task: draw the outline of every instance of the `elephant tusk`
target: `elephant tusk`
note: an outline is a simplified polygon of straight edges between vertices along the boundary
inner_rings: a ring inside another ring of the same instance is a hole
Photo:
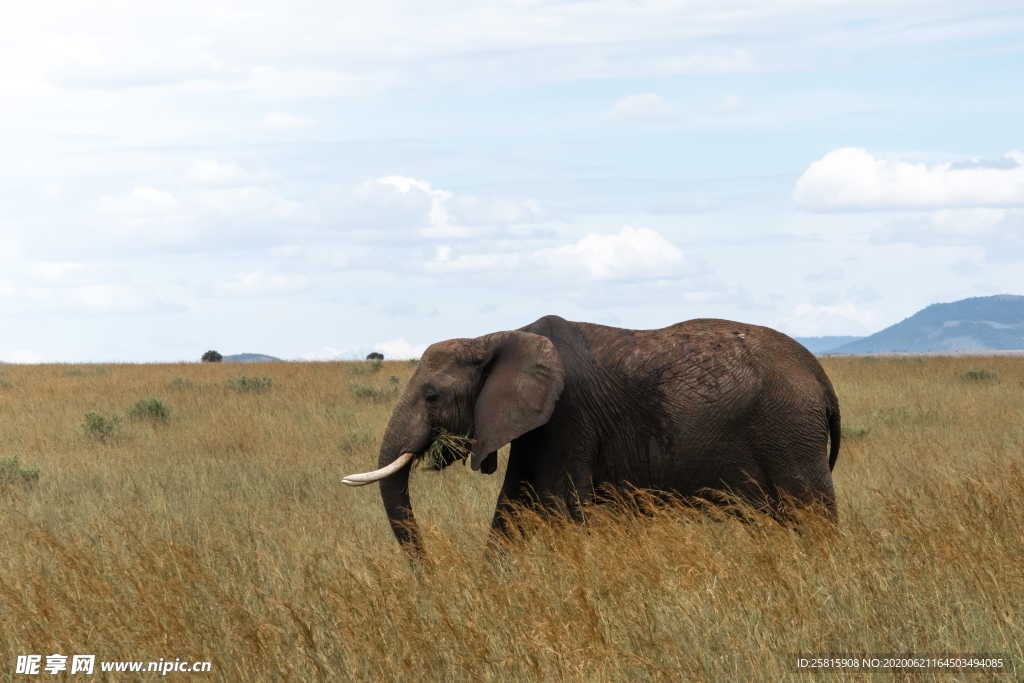
[[[384,479],[394,474],[403,468],[416,454],[409,452],[405,452],[385,467],[369,472],[349,475],[341,481],[350,486],[360,486]]]

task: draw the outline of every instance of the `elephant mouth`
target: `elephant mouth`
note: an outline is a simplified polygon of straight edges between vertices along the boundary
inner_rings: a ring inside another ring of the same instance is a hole
[[[436,432],[428,448],[417,456],[417,460],[421,461],[426,469],[436,471],[442,470],[459,461],[465,461],[471,454],[472,439],[467,436],[460,436],[443,429]]]

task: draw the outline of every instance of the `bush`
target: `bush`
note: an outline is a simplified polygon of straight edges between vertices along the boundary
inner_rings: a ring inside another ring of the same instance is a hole
[[[156,398],[148,398],[137,402],[129,411],[129,418],[136,421],[149,421],[155,423],[168,423],[170,416],[170,410],[163,402]]]
[[[999,374],[982,369],[973,369],[965,372],[960,375],[960,379],[964,381],[975,382],[994,382],[998,381],[998,375]]]
[[[382,366],[382,360],[368,360],[364,362],[356,362],[351,364],[350,369],[352,374],[360,375],[367,374],[373,374],[379,371]]]
[[[870,432],[869,428],[853,426],[847,426],[843,425],[841,429],[841,438],[844,440],[855,440],[863,438]]]
[[[13,457],[0,460],[0,491],[10,489],[16,487],[20,487],[26,490],[31,489],[37,482],[39,478],[39,469],[27,469],[21,465],[17,457]]]
[[[272,379],[267,377],[253,377],[242,376],[229,380],[227,384],[228,388],[240,392],[262,393],[269,390],[272,385]]]
[[[366,360],[371,361],[383,361],[384,357],[382,353],[378,352],[371,352],[366,356]]]
[[[84,417],[83,429],[88,437],[93,438],[102,442],[107,442],[116,436],[119,431],[121,422],[117,416],[112,416],[108,417],[95,412],[87,412]]]
[[[0,375],[0,389],[6,389],[14,387],[4,376]]]
[[[222,362],[223,358],[222,354],[221,354],[215,350],[209,350],[203,354],[201,358],[201,362]]]
[[[179,377],[174,377],[168,384],[169,388],[179,390],[188,389],[194,386],[192,381],[185,378]]]
[[[389,386],[381,388],[358,384],[351,387],[352,394],[358,399],[367,400],[373,403],[383,403],[388,402],[396,398],[398,393],[398,387],[397,382],[389,382]]]
[[[90,365],[92,366],[80,367],[70,367],[65,370],[64,375],[73,377],[102,376],[109,374],[109,367],[102,365]]]

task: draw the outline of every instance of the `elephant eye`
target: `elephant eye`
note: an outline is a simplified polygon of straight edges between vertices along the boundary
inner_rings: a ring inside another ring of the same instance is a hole
[[[426,386],[424,394],[426,402],[436,402],[439,397],[439,393],[437,389],[431,386]]]

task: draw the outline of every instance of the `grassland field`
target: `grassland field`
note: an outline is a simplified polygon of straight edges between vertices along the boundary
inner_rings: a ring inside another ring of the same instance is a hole
[[[824,675],[794,669],[795,656],[831,653],[1000,654],[1017,667],[1005,680],[1024,679],[1024,358],[1004,357],[823,358],[841,400],[844,436],[835,474],[840,520],[838,530],[810,516],[798,532],[761,520],[746,524],[681,508],[663,509],[649,516],[622,516],[595,508],[585,528],[537,521],[531,537],[496,565],[481,560],[502,471],[488,478],[458,464],[441,473],[414,472],[411,493],[432,561],[413,572],[392,538],[374,485],[352,490],[340,484],[342,475],[372,468],[391,405],[415,368],[409,362],[0,366],[0,680],[30,680],[14,675],[16,654],[91,653],[108,660],[212,660],[208,674],[170,674],[167,679],[221,681],[324,680],[699,680],[817,680]],[[899,680],[963,680],[962,674],[896,674]],[[862,680],[858,673],[834,673],[827,681]]]

